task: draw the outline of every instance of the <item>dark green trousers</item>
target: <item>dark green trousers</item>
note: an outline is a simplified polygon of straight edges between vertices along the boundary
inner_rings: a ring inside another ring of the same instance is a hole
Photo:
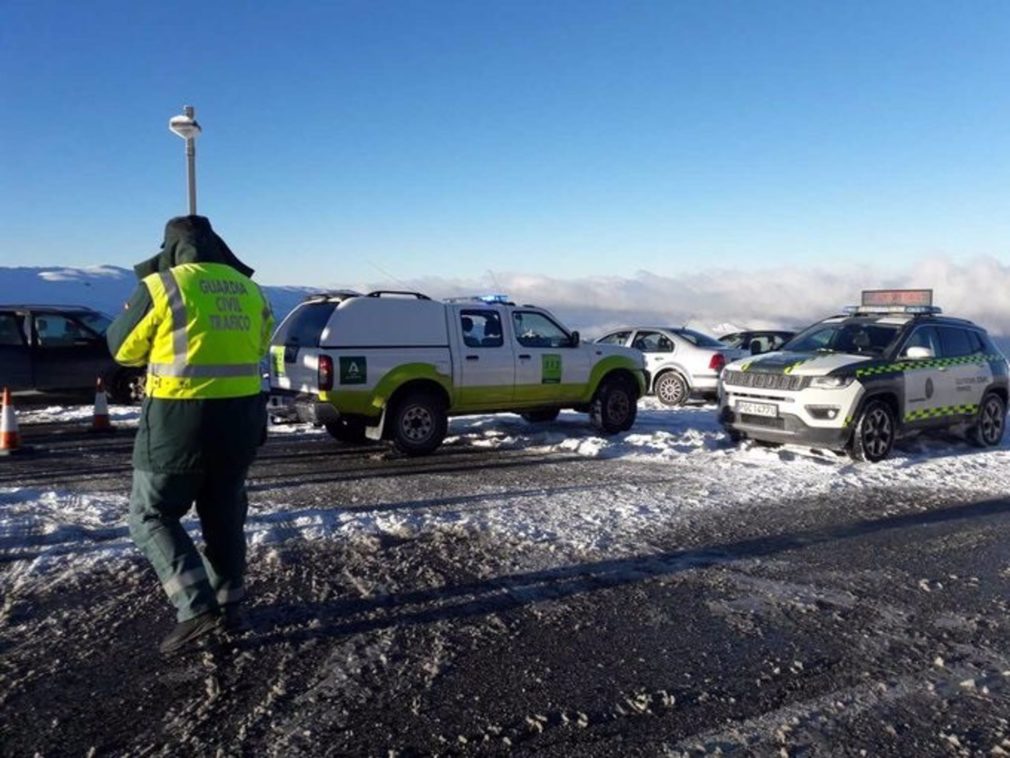
[[[245,484],[247,467],[208,473],[158,473],[134,469],[128,524],[132,538],[153,567],[167,595],[176,608],[178,621],[183,621],[242,599],[246,554],[244,527],[248,506]],[[202,555],[180,522],[194,504],[201,524],[205,546]]]

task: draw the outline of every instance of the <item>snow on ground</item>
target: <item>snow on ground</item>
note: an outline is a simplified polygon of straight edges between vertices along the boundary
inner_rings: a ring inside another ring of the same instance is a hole
[[[81,421],[83,426],[89,425],[93,417],[94,410],[92,405],[75,405],[69,406],[55,405],[40,407],[32,407],[26,410],[17,410],[17,416],[19,425],[48,423],[53,424],[67,424]],[[140,413],[139,406],[110,405],[108,409],[110,419],[113,424],[127,427],[136,426]]]
[[[604,480],[595,468],[589,481],[584,471],[563,486],[535,480],[521,488],[485,480],[476,470],[465,495],[422,501],[408,488],[378,478],[355,481],[351,500],[307,509],[255,493],[247,530],[252,547],[266,548],[290,539],[367,539],[379,536],[407,537],[431,530],[478,532],[547,545],[561,554],[627,555],[641,549],[655,530],[703,510],[768,506],[858,489],[904,490],[911,486],[941,489],[953,482],[961,490],[984,496],[1010,491],[1010,439],[996,450],[980,451],[954,439],[920,439],[901,445],[889,460],[876,465],[856,464],[845,457],[798,448],[771,448],[748,444],[733,446],[722,431],[712,406],[665,409],[649,398],[643,402],[633,432],[606,438],[597,436],[582,413],[565,412],[555,422],[532,426],[515,415],[475,416],[452,419],[447,447],[492,448],[614,461],[614,472]],[[125,485],[118,491],[82,493],[38,487],[0,487],[0,554],[9,562],[0,582],[0,592],[42,576],[53,582],[62,574],[114,558],[135,556],[126,525],[127,494]],[[22,424],[90,419],[91,408],[52,406],[18,414]],[[305,425],[271,428],[271,434],[284,434],[295,443],[299,434],[326,434]],[[113,406],[110,411],[115,423],[136,424],[137,408]],[[197,528],[192,517],[186,527]]]

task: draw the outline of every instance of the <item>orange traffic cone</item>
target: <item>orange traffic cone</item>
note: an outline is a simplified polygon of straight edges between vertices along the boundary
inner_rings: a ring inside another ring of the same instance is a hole
[[[24,451],[21,445],[21,440],[16,415],[8,388],[4,386],[2,400],[2,411],[0,411],[0,455],[8,455]]]
[[[109,416],[107,396],[105,392],[102,378],[99,376],[97,380],[92,427],[88,431],[100,433],[109,433],[115,431]]]

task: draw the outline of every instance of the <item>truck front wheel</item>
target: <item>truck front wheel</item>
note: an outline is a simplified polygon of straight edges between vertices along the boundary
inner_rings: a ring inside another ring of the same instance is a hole
[[[595,428],[605,434],[615,434],[630,429],[637,415],[637,393],[631,382],[618,376],[611,376],[603,380],[590,407],[590,420]]]
[[[396,449],[407,455],[416,456],[430,453],[440,445],[446,435],[448,423],[445,405],[441,398],[430,392],[424,391],[412,391],[402,397],[396,404],[392,420],[391,439]]]

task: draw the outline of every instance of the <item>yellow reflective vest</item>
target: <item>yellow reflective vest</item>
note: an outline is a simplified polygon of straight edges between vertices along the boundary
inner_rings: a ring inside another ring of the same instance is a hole
[[[242,397],[261,393],[260,360],[266,355],[274,322],[268,302],[255,282],[227,265],[216,263],[187,263],[145,277],[142,281],[151,296],[152,307],[125,339],[114,357],[118,362],[128,365],[148,365],[146,390],[149,397],[168,399],[202,399]]]

